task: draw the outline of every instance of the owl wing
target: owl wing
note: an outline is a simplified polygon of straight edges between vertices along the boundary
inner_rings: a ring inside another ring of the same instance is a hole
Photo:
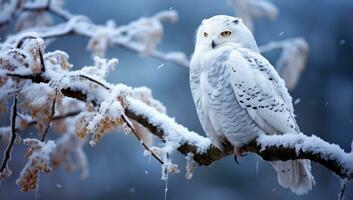
[[[283,81],[270,63],[258,53],[250,52],[246,50],[233,50],[230,54],[227,62],[229,66],[228,69],[230,74],[229,79],[238,102],[242,108],[246,109],[250,116],[260,128],[268,134],[295,133],[299,133],[299,129],[295,120],[294,115],[292,101]]]
[[[200,60],[198,55],[193,55],[190,65],[190,69],[189,80],[192,96],[194,101],[198,116],[200,122],[203,129],[207,135],[213,141],[214,145],[221,149],[222,149],[222,139],[218,137],[216,133],[220,131],[216,130],[215,129],[213,125],[212,127],[212,121],[211,121],[209,113],[204,109],[202,101],[202,95],[200,79]]]

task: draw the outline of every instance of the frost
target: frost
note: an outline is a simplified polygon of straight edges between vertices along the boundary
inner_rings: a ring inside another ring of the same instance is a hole
[[[196,169],[198,165],[193,159],[193,155],[192,153],[188,153],[186,156],[186,176],[185,174],[186,179],[191,179],[193,175],[193,174]]]
[[[92,66],[86,66],[81,68],[80,70],[74,71],[71,72],[70,75],[73,76],[81,74],[86,76],[90,76],[93,78],[95,78],[101,81],[105,81],[103,80],[108,74],[108,73],[115,69],[115,67],[118,63],[118,59],[115,58],[107,60],[108,59],[103,59],[98,57],[94,57],[94,65]]]
[[[21,172],[19,177],[16,182],[20,186],[22,191],[26,191],[37,188],[39,180],[38,181],[39,172],[49,173],[52,169],[49,167],[50,159],[50,154],[55,147],[55,142],[51,140],[45,143],[40,141],[36,139],[24,139],[24,144],[30,147],[29,148],[26,154],[26,157],[28,160],[25,166]]]
[[[106,49],[111,45],[112,45],[111,38],[113,37],[112,34],[115,27],[115,22],[111,20],[107,22],[106,27],[107,28],[102,29],[98,29],[97,33],[91,37],[88,44],[87,49],[94,53],[92,54],[100,57],[104,57]]]
[[[276,42],[272,42],[259,48],[262,53],[270,51],[274,49],[282,49],[282,52],[278,60],[275,65],[276,69],[279,73],[281,77],[285,80],[286,85],[289,90],[293,89],[296,85],[300,76],[304,69],[309,51],[309,47],[305,39],[301,38],[294,38],[286,40]]]
[[[65,52],[57,50],[53,52],[49,52],[45,54],[44,53],[45,64],[46,66],[50,66],[50,69],[56,72],[60,72],[63,73],[67,72],[71,69],[73,65],[69,63],[69,55]]]
[[[276,18],[278,14],[278,10],[275,5],[273,5],[270,1],[266,0],[231,0],[232,5],[235,10],[237,16],[241,18],[242,18],[245,23],[250,29],[251,30],[253,30],[254,26],[254,21],[253,23],[254,18],[263,18],[265,17],[270,19],[274,19]]]
[[[101,102],[99,109],[99,110],[96,115],[92,118],[88,124],[87,128],[89,132],[93,133],[93,137],[91,141],[90,140],[90,145],[95,146],[106,131],[108,129],[112,129],[122,123],[121,116],[124,112],[124,108],[122,106],[120,101],[119,100],[126,91],[122,88],[118,86],[113,88],[105,100]]]

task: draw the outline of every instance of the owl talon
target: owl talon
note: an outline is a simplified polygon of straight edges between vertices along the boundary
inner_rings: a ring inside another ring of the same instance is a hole
[[[240,156],[243,157],[247,156],[247,153],[241,153]]]
[[[237,147],[235,147],[234,150],[234,159],[237,164],[240,164],[238,157],[238,156],[243,157],[244,157],[248,154],[243,152],[245,151],[241,148]]]
[[[237,155],[234,155],[234,159],[237,164],[241,164],[238,159]]]

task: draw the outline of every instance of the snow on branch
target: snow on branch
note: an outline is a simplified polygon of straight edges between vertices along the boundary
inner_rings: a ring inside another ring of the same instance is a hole
[[[47,70],[39,78],[35,75],[23,74],[19,75],[21,80],[31,79],[34,85],[48,84],[54,80],[60,80],[60,91],[65,98],[70,97],[90,104],[94,107],[89,108],[76,125],[76,132],[80,137],[85,138],[92,132],[91,144],[97,145],[100,138],[108,131],[116,128],[125,123],[120,116],[125,115],[130,119],[140,124],[163,141],[163,146],[159,148],[155,148],[155,153],[163,157],[166,153],[171,154],[176,150],[186,155],[192,155],[193,160],[200,165],[208,165],[233,153],[233,147],[229,144],[225,144],[223,151],[211,145],[210,140],[178,124],[164,113],[165,109],[159,102],[153,99],[149,91],[145,89],[134,89],[121,84],[116,85],[112,85],[106,82],[99,76],[94,76],[94,72],[97,66],[89,66],[76,71],[69,71],[59,74],[48,64],[46,64]],[[341,178],[352,179],[353,167],[352,152],[348,153],[344,152],[339,146],[328,143],[315,136],[306,136],[302,134],[298,135],[262,136],[245,147],[246,150],[257,154],[266,160],[276,160],[309,159],[319,163],[326,167],[335,173]],[[109,66],[111,61],[101,60],[104,66]],[[77,75],[83,75],[89,77],[89,79],[83,78]],[[31,102],[43,101],[31,99]],[[14,75],[10,73],[10,78]]]
[[[281,135],[261,136],[257,139],[244,147],[246,151],[255,153],[260,156],[265,160],[272,161],[280,160],[284,161],[289,160],[304,159],[308,159],[318,163],[324,166],[333,172],[338,176],[344,179],[353,179],[353,151],[347,153],[336,144],[331,144],[315,136],[307,136],[303,134],[296,135],[290,134]],[[234,155],[234,147],[230,144],[224,144],[224,149],[221,150],[209,144],[209,140],[193,132],[178,131],[177,149],[186,156],[189,152],[193,154],[193,160],[200,165],[209,165],[214,162],[223,158],[228,155]],[[164,140],[169,139],[172,127],[178,127],[173,120],[163,114],[159,114],[152,110],[154,108],[149,108],[145,105],[133,101],[125,112],[131,118],[139,122],[147,128],[154,134]],[[172,138],[176,137],[172,133]]]

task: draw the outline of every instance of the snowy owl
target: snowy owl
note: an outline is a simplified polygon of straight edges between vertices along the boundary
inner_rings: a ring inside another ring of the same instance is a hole
[[[260,54],[255,40],[251,32],[244,24],[240,18],[222,15],[218,15],[202,21],[198,29],[195,48],[190,67],[190,84],[193,98],[196,106],[199,119],[204,130],[215,146],[222,149],[222,143],[227,141],[235,145],[235,154],[239,154],[243,145],[247,144],[261,134],[296,134],[300,132],[296,122],[291,98],[283,80],[279,76],[272,65]],[[291,190],[297,194],[304,194],[316,184],[311,173],[310,160],[295,160],[293,161],[274,161],[270,162],[277,172],[280,185]]]

